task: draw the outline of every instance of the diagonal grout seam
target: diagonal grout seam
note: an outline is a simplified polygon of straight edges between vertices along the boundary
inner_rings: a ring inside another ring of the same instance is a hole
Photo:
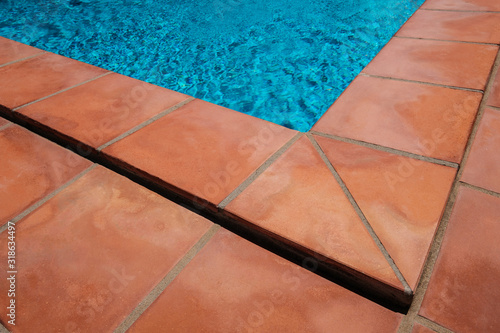
[[[278,150],[260,166],[234,190],[224,199],[219,203],[218,208],[223,209],[242,192],[259,176],[272,164],[290,147],[304,134],[300,132],[291,139]]]
[[[37,54],[26,57],[9,62],[4,64],[0,65],[0,68],[8,66],[16,63],[19,62],[27,60],[40,56],[47,53],[50,53],[46,51],[41,51],[43,52],[37,53]]]
[[[423,40],[435,41],[446,42],[458,43],[469,44],[486,45],[493,46],[497,46],[499,45],[494,43],[478,42],[463,41],[457,40],[449,40],[443,39],[427,38],[419,37],[401,36],[397,36],[397,35],[393,37],[395,38],[404,39]]]
[[[2,126],[0,126],[0,131],[1,131],[8,128],[9,127],[13,125],[13,123],[11,122],[8,123]]]
[[[404,287],[405,293],[410,295],[412,291],[409,285],[405,279],[401,272],[373,229],[362,211],[347,187],[344,182],[319,145],[312,135],[308,132],[307,136],[336,180],[340,186],[353,207],[365,226],[370,235],[385,258]]]
[[[419,160],[440,165],[441,165],[458,169],[459,166],[458,163],[451,162],[434,158],[416,154],[376,144],[358,140],[354,139],[347,138],[325,133],[314,131],[310,131],[310,133],[315,135],[344,142],[354,144],[373,149],[389,153]]]
[[[453,331],[429,319],[419,315],[418,314],[414,321],[421,325],[433,330],[438,333],[453,333]]]
[[[464,187],[472,189],[495,197],[500,198],[500,193],[483,188],[472,184],[467,183],[463,181],[459,181],[460,185],[461,185]]]
[[[434,11],[453,12],[473,13],[493,13],[500,14],[500,11],[490,11],[484,10],[486,11],[474,10],[468,10],[450,9],[442,9],[424,8],[420,8],[421,10]]]
[[[89,172],[94,168],[95,168],[96,164],[94,164],[89,167],[81,172],[77,175],[56,189],[52,192],[36,202],[22,212],[18,215],[10,220],[10,222],[15,223],[19,222],[22,219],[32,212],[51,199],[59,193],[75,182]],[[7,223],[0,227],[0,233],[7,229]]]
[[[492,109],[496,111],[500,111],[500,107],[499,107],[488,105],[487,107]]]
[[[98,79],[105,76],[114,73],[110,71],[107,72],[99,75],[95,77],[77,84],[67,88],[60,90],[56,92],[43,97],[36,100],[14,108],[13,107],[12,111],[16,111],[20,109],[28,106],[54,96],[72,89],[80,86]]]
[[[10,332],[4,325],[3,326],[1,322],[0,325],[0,333],[10,333]]]
[[[134,323],[151,305],[190,262],[212,238],[221,227],[214,223],[210,228],[184,256],[153,289],[136,307],[113,332],[116,333],[125,333]]]
[[[175,105],[170,107],[151,118],[129,130],[113,139],[97,148],[96,151],[100,151],[105,148],[130,135],[152,123],[157,120],[165,116],[187,104],[196,99],[193,97],[189,97],[184,100],[180,102]]]

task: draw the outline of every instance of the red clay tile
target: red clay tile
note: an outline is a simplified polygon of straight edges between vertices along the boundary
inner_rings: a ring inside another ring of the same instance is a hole
[[[456,10],[473,11],[500,11],[500,2],[493,0],[426,0],[421,8],[430,9]]]
[[[497,285],[500,278],[500,244],[498,240],[500,236],[500,199],[474,190],[462,187],[459,192],[433,273],[429,283],[420,312],[424,316],[456,332],[500,332],[500,290]]]
[[[401,288],[401,284],[371,237],[341,188],[309,140],[304,136],[298,141],[225,208],[227,211],[281,237],[386,283]]]
[[[456,173],[456,169],[400,156],[352,144],[320,137],[315,137],[319,144],[334,167],[337,171],[383,244],[386,248],[412,289],[416,287],[427,253],[445,206]]]
[[[454,42],[393,38],[362,72],[368,74],[417,81],[482,90],[485,86],[498,50],[498,46]]]
[[[396,332],[402,315],[387,310],[250,243],[224,230],[220,230],[213,238],[134,324],[129,333],[170,331],[181,332],[331,332]]]
[[[454,162],[461,161],[470,132],[482,95],[479,93],[371,77],[359,76],[350,85],[347,89],[314,126],[313,130],[321,132],[377,144],[418,154]]]
[[[114,157],[170,184],[181,190],[206,200],[217,205],[268,158],[296,134],[296,132],[277,125],[200,100],[195,100],[103,150],[103,152]]]
[[[87,64],[51,53],[47,53],[36,57],[22,61],[0,68],[0,104],[4,105],[10,108],[14,108],[54,93],[98,76],[107,72],[106,70]]]
[[[18,287],[16,291],[17,317],[15,332],[111,332],[137,305],[211,226],[210,222],[102,167],[97,167],[54,197],[16,225],[18,275]],[[7,290],[6,272],[1,272],[1,290]],[[7,236],[5,231],[0,237],[0,246],[7,248]],[[7,293],[1,293],[0,298],[2,304],[8,304]],[[6,262],[7,251],[0,254],[2,261]],[[2,311],[0,318],[6,324],[6,313]]]
[[[49,127],[96,148],[172,106],[188,98],[186,95],[113,73],[52,97],[19,109],[19,112]]]
[[[500,111],[486,108],[477,133],[472,146],[462,177],[462,181],[500,193],[500,157],[498,153],[500,150]]]
[[[490,95],[488,99],[487,104],[493,106],[500,108],[500,71],[498,71],[495,78]]]
[[[0,36],[0,66],[10,62],[15,61],[20,59],[38,54],[40,54],[45,51],[40,49],[29,46]]]
[[[435,331],[417,323],[415,323],[413,328],[412,333],[435,333]]]
[[[3,126],[9,123],[8,121],[3,118],[0,118],[0,126]]]
[[[459,41],[500,44],[500,13],[455,12],[418,10],[398,32],[396,35],[402,37],[411,37]]]
[[[33,204],[58,188],[91,165],[90,162],[63,148],[16,125],[12,125],[0,132],[0,226],[26,209]]]

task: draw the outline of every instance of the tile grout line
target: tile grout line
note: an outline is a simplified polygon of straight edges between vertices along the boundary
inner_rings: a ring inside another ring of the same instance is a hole
[[[490,108],[496,111],[500,111],[500,107],[493,106],[491,105],[487,105],[486,107]]]
[[[485,194],[499,198],[500,198],[500,193],[483,188],[472,184],[467,183],[463,181],[459,181],[460,185],[467,188],[478,191]]]
[[[428,328],[433,330],[438,333],[454,333],[453,331],[429,319],[419,315],[418,314],[414,321]]]
[[[467,44],[484,45],[493,46],[497,46],[500,44],[481,42],[475,42],[456,40],[437,39],[433,38],[416,37],[406,36],[398,36],[396,35],[392,38],[407,39],[418,40],[437,41],[441,42],[460,43]]]
[[[37,209],[55,196],[89,172],[96,167],[97,164],[94,163],[89,167],[84,170],[62,185],[57,188],[53,191],[47,195],[30,206],[22,212],[13,218],[8,221],[14,223],[18,222],[32,212]],[[7,229],[8,220],[4,225],[0,227],[0,234]]]
[[[240,194],[257,178],[270,166],[287,150],[300,138],[305,134],[300,132],[299,132],[272,155],[262,164],[249,176],[234,190],[224,199],[216,206],[221,210],[225,209],[226,206]]]
[[[347,138],[325,133],[314,131],[310,131],[309,133],[323,137],[343,142],[354,144],[365,147],[392,154],[414,159],[439,165],[441,165],[453,168],[458,169],[459,165],[458,163],[452,162],[412,153],[401,150],[363,141]]]
[[[61,90],[51,94],[38,99],[33,101],[14,108],[10,110],[17,112],[20,109],[49,98],[72,89],[80,86],[98,79],[105,76],[114,73],[110,71],[106,71],[108,72],[99,75],[95,77],[77,84],[67,88]]]
[[[10,333],[10,332],[1,322],[0,325],[0,333]]]
[[[326,165],[340,186],[367,230],[381,252],[399,280],[404,287],[405,294],[411,295],[412,290],[406,280],[383,244],[371,226],[367,219],[339,174],[329,160],[326,155],[312,135],[308,132],[307,136]]]
[[[398,81],[412,83],[427,85],[431,86],[451,89],[458,90],[474,92],[483,94],[484,92],[483,90],[463,87],[453,86],[422,81],[415,80],[411,80],[399,78],[387,76],[376,75],[363,72],[362,72],[358,75],[363,76],[384,79]]]
[[[470,13],[491,13],[500,14],[500,11],[489,11],[471,10],[467,10],[449,9],[443,9],[425,8],[420,8],[420,10],[433,11],[451,12]]]
[[[2,126],[0,126],[0,131],[4,131],[3,130],[8,128],[12,126],[13,124],[13,123],[9,121],[8,123]]]
[[[151,118],[138,125],[116,137],[108,142],[98,147],[96,150],[100,151],[113,144],[145,127],[150,124],[163,117],[178,109],[196,99],[193,97],[189,97],[184,100],[168,108]]]
[[[209,229],[189,250],[174,266],[165,276],[137,306],[133,310],[114,331],[114,333],[125,333],[135,322],[154,302],[181,272],[190,262],[204,247],[208,243],[221,227],[214,223]]]
[[[477,115],[467,142],[461,164],[455,178],[449,198],[445,207],[443,215],[437,228],[426,259],[422,271],[420,280],[417,286],[413,300],[407,315],[403,319],[397,333],[407,333],[411,332],[412,327],[420,309],[437,260],[449,221],[459,188],[463,184],[460,180],[468,158],[488,100],[495,78],[500,66],[500,51],[498,51],[487,82],[485,91],[482,100],[478,109]]]
[[[26,57],[9,62],[4,64],[0,65],[0,68],[8,66],[16,63],[19,62],[31,59],[42,55],[51,52],[43,51],[42,49],[42,52],[38,53],[37,54]],[[22,44],[25,45],[27,44]]]

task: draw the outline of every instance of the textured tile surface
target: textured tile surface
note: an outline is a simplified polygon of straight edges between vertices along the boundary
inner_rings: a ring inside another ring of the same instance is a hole
[[[461,188],[450,219],[438,258],[420,312],[424,316],[456,332],[500,332],[500,302],[500,291],[497,284],[500,279],[500,244],[498,240],[500,236],[500,199],[489,195],[466,188]]]
[[[500,2],[493,0],[428,0],[423,4],[422,8],[429,9],[459,10],[472,11],[500,11]]]
[[[500,71],[498,71],[495,78],[490,95],[488,99],[487,104],[493,106],[500,108]]]
[[[47,53],[34,58],[22,61],[0,68],[0,104],[13,108],[28,103],[98,76],[99,75],[107,72],[106,70],[51,53]]]
[[[439,84],[480,90],[484,89],[498,49],[498,46],[450,42],[397,38],[393,38],[363,71],[364,73],[381,76]]]
[[[500,111],[486,108],[477,133],[473,143],[471,151],[466,163],[465,169],[461,180],[471,184],[495,191],[500,193],[500,155],[497,153],[500,152]]]
[[[60,132],[96,148],[172,106],[188,98],[188,96],[127,77],[113,73],[52,97],[20,109],[19,112]]]
[[[0,36],[0,66],[10,62],[18,60],[27,57],[42,53],[43,50],[38,49]]]
[[[135,307],[209,228],[211,223],[122,177],[101,167],[97,167],[17,224],[16,231],[18,245],[17,254],[19,283],[16,295],[18,320],[15,327],[18,332],[111,332]],[[7,291],[6,273],[2,271],[0,287]],[[6,232],[0,236],[0,245],[6,249]],[[7,292],[0,295],[1,304],[7,303]],[[5,310],[0,315],[2,322],[6,323]],[[6,262],[7,251],[1,254],[2,261]]]
[[[415,288],[436,228],[443,212],[455,175],[456,169],[416,160],[322,137],[316,137],[318,142],[346,185],[376,233],[401,271],[412,289]]]
[[[33,204],[55,190],[90,166],[90,162],[67,150],[16,125],[12,125],[0,132],[0,226],[19,214]]]
[[[306,136],[298,141],[234,200],[227,206],[226,210],[271,232],[375,278],[400,288],[400,283],[351,205],[349,201],[330,171]]]
[[[195,100],[177,110],[103,150],[107,154],[111,155],[187,192],[213,203],[218,204],[268,158],[297,133],[295,131],[200,100]]]
[[[436,39],[458,41],[490,43],[496,44],[500,43],[500,13],[457,12],[418,10],[398,32],[396,36],[408,37]]]
[[[331,332],[333,326],[337,332],[396,332],[401,316],[383,308],[276,256],[224,230],[220,230],[214,237],[167,288],[134,325],[129,332],[157,332],[167,329],[177,332]]]
[[[482,97],[480,93],[459,90],[371,77],[358,76],[312,129],[316,131],[359,140],[453,162],[460,162],[463,154],[478,107]]]

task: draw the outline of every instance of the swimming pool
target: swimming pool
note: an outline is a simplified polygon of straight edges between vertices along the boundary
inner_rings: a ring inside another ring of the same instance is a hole
[[[315,1],[293,0],[189,0],[185,1],[123,0],[48,0],[44,1],[12,0],[0,0],[0,35],[21,42],[174,90],[301,131],[307,131],[320,117],[354,78],[380,50],[424,0],[319,0]]]

